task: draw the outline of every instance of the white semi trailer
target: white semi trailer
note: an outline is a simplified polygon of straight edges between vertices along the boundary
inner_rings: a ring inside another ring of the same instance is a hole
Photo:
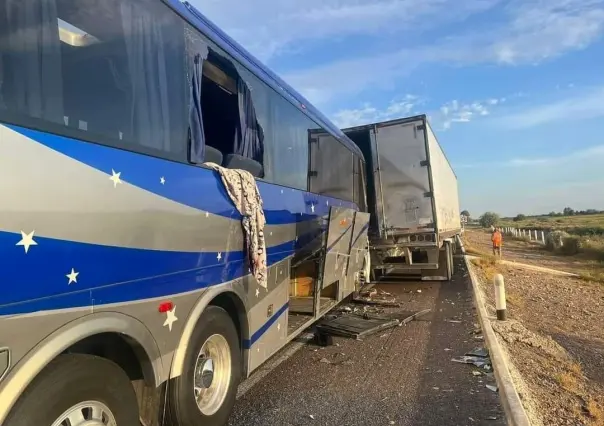
[[[415,276],[424,280],[450,280],[453,273],[453,254],[455,250],[455,238],[461,231],[457,178],[425,116],[421,115],[401,119],[344,129],[344,133],[357,144],[365,156],[367,181],[367,206],[371,216],[369,228],[370,262],[366,271],[374,274],[393,273]]]

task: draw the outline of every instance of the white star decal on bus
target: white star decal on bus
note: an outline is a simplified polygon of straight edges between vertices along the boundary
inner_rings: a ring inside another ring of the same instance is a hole
[[[165,327],[166,325],[171,333],[172,329],[173,323],[177,321],[178,319],[175,314],[175,312],[176,306],[173,306],[172,310],[166,311],[166,319],[163,325]]]
[[[166,181],[165,177],[161,176],[163,177],[160,177],[160,182],[163,186],[164,185]]]
[[[222,258],[222,254],[219,252],[217,255],[217,259],[219,262]]]
[[[260,291],[259,288],[256,288],[256,292],[255,293],[256,297],[260,297],[259,296]]]
[[[22,238],[17,244],[16,242],[16,246],[23,246],[24,248],[25,253],[27,254],[30,247],[30,246],[37,245],[39,244],[33,239],[35,231],[33,231],[28,234],[24,233],[26,232],[21,231],[21,234]]]
[[[77,283],[77,277],[79,274],[79,272],[77,272],[72,268],[70,273],[65,276],[69,279],[68,284],[69,285],[73,283]]]
[[[311,210],[313,214],[315,210],[315,208],[314,203],[311,204]]]
[[[121,172],[117,172],[117,174],[112,168],[112,175],[109,179],[113,182],[114,186],[114,188],[118,186],[116,185],[123,183],[120,177],[121,176]]]

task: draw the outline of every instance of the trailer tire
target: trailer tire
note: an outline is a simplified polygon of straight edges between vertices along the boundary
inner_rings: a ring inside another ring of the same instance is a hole
[[[128,376],[117,364],[104,358],[85,354],[63,354],[54,359],[34,380],[20,398],[6,420],[4,426],[61,425],[69,418],[72,426],[91,424],[94,420],[101,421],[100,416],[104,416],[105,420],[111,420],[118,426],[138,425],[139,421],[138,406],[136,394]]]
[[[363,285],[365,285],[371,282],[373,273],[372,272],[371,263],[371,259],[369,250],[367,250],[365,254],[364,259],[363,265],[361,273],[363,276],[364,280]]]
[[[205,309],[193,333],[185,356],[182,374],[168,383],[167,394],[167,424],[175,426],[221,426],[227,424],[236,400],[237,389],[241,378],[241,351],[239,337],[232,319],[224,309],[216,306],[210,306]],[[203,391],[205,394],[198,403],[198,399]]]
[[[446,261],[447,262],[446,269],[446,273],[447,281],[451,281],[454,273],[453,256],[452,249],[452,245],[450,241],[445,241],[445,245]]]

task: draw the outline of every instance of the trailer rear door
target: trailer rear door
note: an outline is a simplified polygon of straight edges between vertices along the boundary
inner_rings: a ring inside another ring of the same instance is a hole
[[[384,216],[380,222],[384,230],[389,234],[402,234],[423,231],[434,231],[434,220],[429,173],[427,165],[427,147],[425,135],[426,126],[423,119],[419,118],[412,121],[391,122],[376,126],[375,131],[377,157],[380,179],[379,196],[384,205],[383,212]]]

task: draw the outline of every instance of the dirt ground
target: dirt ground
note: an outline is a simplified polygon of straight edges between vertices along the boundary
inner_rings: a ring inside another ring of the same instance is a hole
[[[515,377],[524,404],[534,424],[551,425],[604,425],[604,286],[575,278],[562,277],[496,263],[492,259],[484,258],[476,261],[483,291],[486,298],[487,310],[494,315],[494,304],[492,278],[495,273],[503,273],[505,280],[507,305],[509,321],[505,322],[492,321],[493,327],[508,353],[514,372],[521,377]],[[585,267],[577,260],[551,254],[533,244],[509,240],[504,242],[504,259],[572,272]],[[490,234],[480,231],[466,231],[465,240],[470,250],[478,254],[490,251]]]

